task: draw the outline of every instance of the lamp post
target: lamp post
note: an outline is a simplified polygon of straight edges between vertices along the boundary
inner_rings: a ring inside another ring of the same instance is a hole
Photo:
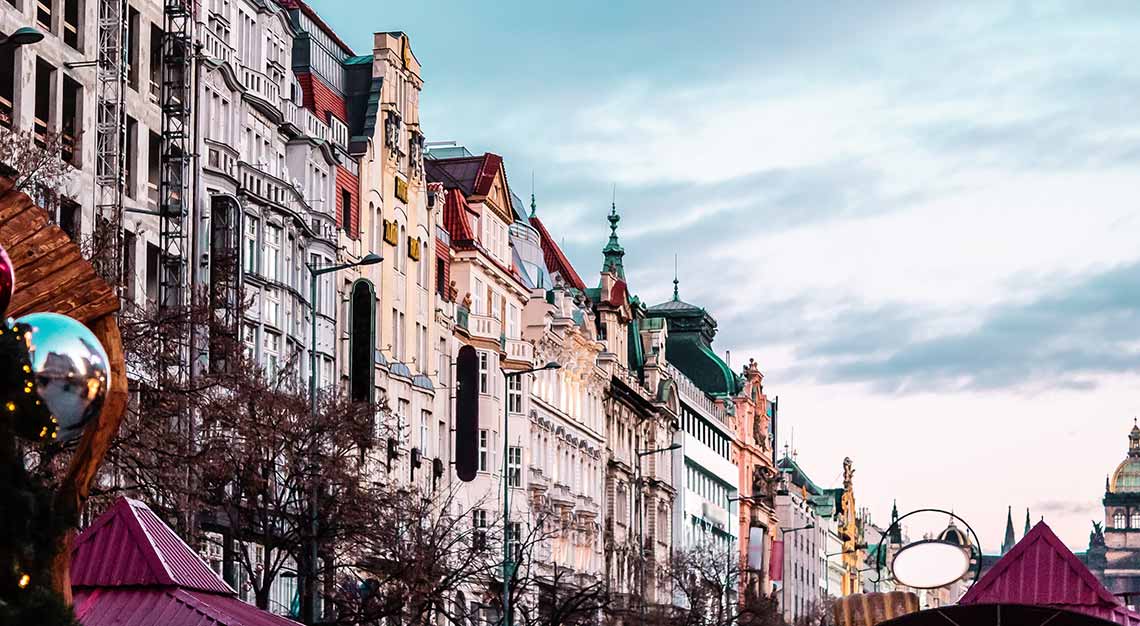
[[[510,526],[509,492],[510,486],[508,478],[509,443],[508,435],[509,429],[509,402],[508,402],[510,379],[539,371],[559,369],[561,365],[557,362],[551,361],[540,367],[513,371],[503,370],[505,384],[504,388],[503,405],[504,422],[502,431],[503,449],[502,481],[503,485],[503,589],[502,593],[503,613],[502,622],[503,626],[511,626],[510,589],[510,581],[513,576],[513,563],[510,552],[511,539]]]
[[[16,47],[38,43],[44,39],[44,34],[35,28],[26,26],[17,29],[9,35],[5,37],[0,37],[0,46],[7,46]]]
[[[309,407],[311,417],[316,415],[316,391],[317,293],[317,278],[321,275],[349,268],[376,264],[382,262],[383,258],[376,254],[370,253],[358,261],[349,263],[324,265],[305,263],[310,276],[310,296],[309,300],[311,335],[311,341],[309,353]],[[302,597],[305,601],[301,602],[301,619],[306,623],[312,623],[315,619],[317,592],[316,577],[318,548],[316,539],[317,527],[317,489],[314,482],[311,495],[312,499],[311,513],[310,517],[312,536],[310,537],[305,577],[301,578],[303,590]],[[313,466],[314,476],[317,472]]]
[[[779,528],[781,535],[781,539],[784,543],[784,555],[788,553],[785,537],[788,534],[815,528],[815,523],[809,523],[805,526],[790,528]],[[787,571],[784,571],[784,581],[780,588],[781,594],[780,603],[781,613],[787,609],[786,601]]]
[[[635,465],[636,475],[635,483],[638,497],[638,543],[639,557],[638,561],[639,571],[640,603],[640,623],[644,626],[646,619],[646,594],[644,570],[645,555],[644,536],[644,519],[645,513],[644,500],[642,492],[642,485],[641,458],[654,454],[679,449],[683,446],[679,443],[674,443],[667,447],[636,451],[637,461]]]

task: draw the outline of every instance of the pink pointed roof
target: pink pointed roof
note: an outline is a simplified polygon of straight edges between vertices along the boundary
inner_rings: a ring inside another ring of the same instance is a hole
[[[1015,604],[1049,606],[1087,614],[1128,626],[1140,626],[1140,614],[1129,610],[1103,586],[1081,561],[1059,540],[1043,520],[1035,526],[974,585],[958,602],[963,605],[982,604]]]
[[[84,626],[300,626],[295,622],[243,602],[232,588],[222,581],[207,564],[142,502],[122,497],[78,537],[73,549],[72,580],[75,615]]]
[[[78,537],[73,548],[72,585],[76,587],[170,586],[230,595],[237,595],[197,554],[142,502],[126,498],[121,498]]]

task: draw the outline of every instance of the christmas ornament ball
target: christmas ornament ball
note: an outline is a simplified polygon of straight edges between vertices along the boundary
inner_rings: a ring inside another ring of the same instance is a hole
[[[55,430],[50,438],[58,442],[71,440],[81,435],[87,422],[98,415],[109,385],[110,365],[105,350],[93,333],[80,322],[67,316],[54,313],[34,313],[15,319],[16,325],[25,329],[23,338],[27,349],[32,384],[25,388],[25,393],[35,393],[52,415]]]
[[[4,248],[0,245],[0,316],[5,312],[11,300],[15,287],[15,272],[11,261]]]

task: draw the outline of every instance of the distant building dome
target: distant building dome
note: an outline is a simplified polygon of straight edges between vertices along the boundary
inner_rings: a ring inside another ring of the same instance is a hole
[[[1108,489],[1109,493],[1140,493],[1140,428],[1135,423],[1129,434],[1129,447],[1125,459],[1118,465],[1109,482]]]
[[[971,545],[967,538],[965,533],[955,525],[952,518],[949,524],[938,536],[938,540],[946,543],[950,543],[965,548]]]

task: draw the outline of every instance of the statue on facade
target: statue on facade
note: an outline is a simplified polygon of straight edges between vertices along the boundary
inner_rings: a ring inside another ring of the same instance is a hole
[[[423,167],[424,135],[418,132],[412,132],[409,143],[410,163],[413,172],[418,173],[422,173]]]
[[[392,155],[395,156],[399,154],[399,132],[401,119],[398,113],[394,110],[389,110],[385,119],[385,143]]]
[[[770,504],[774,501],[774,497],[776,489],[776,475],[772,468],[765,465],[758,465],[753,468],[752,482],[753,480],[752,491],[753,495]]]
[[[1089,543],[1090,547],[1099,546],[1105,546],[1105,540],[1103,526],[1102,522],[1092,521],[1093,528],[1090,534]]]
[[[469,311],[471,310],[472,298],[470,292],[466,292],[461,304],[463,308]]]

